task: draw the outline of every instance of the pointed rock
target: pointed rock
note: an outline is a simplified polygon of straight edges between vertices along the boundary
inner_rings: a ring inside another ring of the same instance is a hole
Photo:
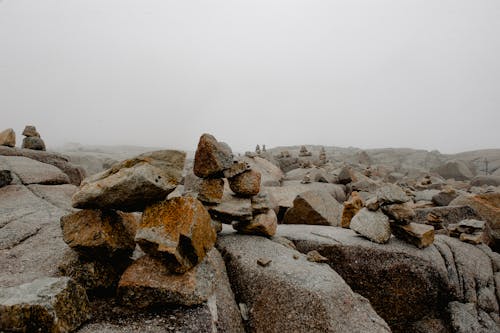
[[[210,215],[200,201],[191,197],[177,197],[172,199],[154,204],[145,208],[135,239],[145,253],[158,257],[163,258],[171,270],[178,273],[183,273],[203,260],[207,252],[213,247],[216,237],[216,233],[211,223]]]
[[[389,241],[391,235],[391,231],[390,227],[389,220],[385,214],[380,211],[373,212],[363,207],[351,220],[350,228],[358,233],[363,236],[374,242],[379,243],[385,243]]]
[[[29,149],[34,150],[45,151],[46,147],[44,142],[40,137],[36,137],[35,136],[31,137],[26,137],[23,139],[22,146],[23,149]]]
[[[195,155],[193,170],[196,176],[203,178],[217,177],[222,176],[224,170],[230,168],[233,164],[233,157],[231,149],[228,145],[222,142],[218,142],[215,137],[209,134],[203,134],[200,138]]]
[[[284,216],[283,221],[284,224],[309,224],[324,225],[339,226],[341,221],[342,205],[335,200],[331,195],[324,191],[307,191],[298,195],[293,202],[293,207],[287,210]]]
[[[382,207],[382,211],[387,215],[393,220],[400,224],[404,225],[408,224],[412,221],[415,216],[415,213],[412,207],[409,203],[404,203],[402,204],[395,204],[387,205]]]
[[[14,130],[11,128],[10,128],[0,132],[0,145],[5,146],[11,147],[15,147],[16,142],[16,138]]]
[[[229,185],[232,191],[236,194],[240,196],[246,197],[250,197],[258,194],[260,190],[261,176],[260,172],[253,170],[249,170],[228,179]]]

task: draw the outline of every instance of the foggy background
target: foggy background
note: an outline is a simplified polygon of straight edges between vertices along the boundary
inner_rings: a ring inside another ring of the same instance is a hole
[[[368,148],[383,147],[405,147],[435,149],[448,153],[475,149],[500,147],[500,2],[496,0],[347,0],[343,1],[295,0],[210,1],[50,0],[2,0],[0,4],[0,94],[1,130],[13,126],[20,146],[24,124],[36,125],[49,150],[66,142],[109,145],[126,144],[195,150],[200,133],[208,132],[227,142],[236,150],[253,150],[257,143],[271,147],[280,145],[315,144]]]

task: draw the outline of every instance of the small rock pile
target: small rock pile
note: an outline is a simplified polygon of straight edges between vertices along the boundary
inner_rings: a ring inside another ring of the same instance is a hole
[[[488,244],[490,241],[490,235],[487,224],[487,222],[474,219],[466,219],[454,224],[450,224],[446,227],[451,237],[459,238],[461,241],[476,245],[484,243]]]
[[[400,187],[394,184],[386,184],[375,191],[375,196],[364,203],[355,191],[351,195],[351,199],[345,202],[342,214],[342,226],[346,228],[348,227],[374,242],[382,244],[388,242],[392,234],[402,240],[421,248],[427,247],[433,243],[434,239],[434,227],[432,226],[412,222],[415,213],[410,203],[410,199]]]
[[[15,147],[16,142],[16,138],[14,130],[11,128],[9,128],[1,132],[0,133],[0,145],[5,146],[11,147]]]
[[[195,155],[193,170],[196,176],[202,178],[197,198],[206,205],[211,216],[219,225],[218,230],[222,229],[220,223],[227,223],[232,224],[233,228],[241,233],[271,236],[275,234],[277,226],[277,218],[275,212],[271,208],[267,194],[260,193],[261,185],[261,172],[252,169],[245,161],[233,161],[232,149],[227,144],[218,141],[211,134],[202,134]],[[234,195],[225,191],[225,179]]]
[[[307,150],[306,146],[302,145],[299,152],[299,157],[305,157],[312,156],[312,153]]]
[[[41,139],[40,135],[37,131],[35,126],[27,125],[23,131],[23,133],[22,133],[25,137],[22,144],[22,148],[26,149],[39,150],[45,151],[46,149],[44,141]]]

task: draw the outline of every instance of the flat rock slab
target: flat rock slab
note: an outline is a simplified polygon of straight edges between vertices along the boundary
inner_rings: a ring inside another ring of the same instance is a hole
[[[52,165],[40,162],[26,157],[18,156],[0,156],[0,163],[8,166],[11,172],[17,176],[23,184],[68,184],[70,181],[67,175],[58,168]]]
[[[213,219],[221,222],[230,224],[231,222],[236,221],[247,222],[252,220],[252,206],[250,198],[244,198],[236,196],[226,192],[223,197],[221,203],[215,206],[208,207],[208,211]]]
[[[70,184],[54,185],[47,185],[33,184],[26,187],[34,194],[40,198],[46,201],[50,204],[64,210],[70,211],[74,211],[74,209],[71,205],[71,201],[67,199],[72,197],[72,195],[79,189],[74,185]]]
[[[90,318],[90,309],[88,299],[84,289],[69,278],[53,278],[47,277],[38,279],[30,283],[8,288],[0,288],[0,330],[30,332],[49,332],[60,333],[73,331]]]
[[[343,206],[338,202],[327,192],[310,190],[300,194],[294,199],[292,207],[287,210],[284,216],[283,221],[284,224],[311,224],[324,225],[339,226],[341,223],[341,218]]]
[[[244,303],[248,311],[248,332],[390,332],[388,326],[375,312],[364,298],[354,293],[338,274],[327,265],[309,262],[305,255],[263,237],[240,235],[223,231],[218,239],[217,246],[225,259],[230,281],[240,302]]]

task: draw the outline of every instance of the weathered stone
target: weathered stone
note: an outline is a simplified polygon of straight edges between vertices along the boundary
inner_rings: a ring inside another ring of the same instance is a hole
[[[473,209],[467,206],[448,206],[444,207],[419,208],[415,209],[415,215],[414,222],[423,223],[429,224],[435,227],[436,230],[446,228],[450,224],[454,224],[459,222],[464,219],[473,218],[474,219],[480,218]]]
[[[201,201],[208,204],[216,204],[221,203],[224,191],[224,180],[219,178],[213,178],[211,179],[203,179],[199,187],[198,198]]]
[[[14,332],[46,332],[57,333],[70,332],[74,330],[84,322],[90,318],[90,311],[88,299],[84,289],[69,278],[65,277],[61,278],[47,278],[38,279],[30,283],[8,288],[0,288],[0,330]]]
[[[233,222],[232,224],[233,228],[241,233],[246,234],[251,234],[265,236],[269,237],[273,236],[276,232],[277,224],[277,218],[276,213],[272,210],[268,210],[268,212],[263,214],[259,214],[255,216],[251,222]]]
[[[352,292],[349,287],[334,270],[327,266],[307,261],[306,257],[293,250],[262,237],[237,235],[223,232],[218,239],[217,246],[223,254],[228,270],[229,277],[237,298],[248,307],[248,332],[390,332],[389,328],[364,298]],[[258,258],[266,258],[272,261],[267,267],[261,267],[257,262]]]
[[[246,162],[250,167],[250,169],[260,172],[261,176],[261,187],[266,186],[280,186],[284,177],[284,174],[282,170],[274,164],[266,159],[258,156],[252,158],[246,157],[242,157],[239,162]]]
[[[457,225],[457,229],[459,232],[464,233],[472,234],[478,231],[483,231],[486,227],[486,223],[487,222],[478,220],[472,219],[467,219],[460,221]]]
[[[79,189],[75,186],[70,184],[52,185],[32,184],[26,186],[32,193],[46,201],[49,204],[57,207],[63,210],[71,212],[76,210],[71,206],[71,196]]]
[[[432,199],[433,197],[441,192],[440,190],[432,189],[425,189],[427,190],[417,191],[415,192],[415,196],[414,198],[415,202],[422,201],[432,201]]]
[[[419,248],[424,248],[430,245],[434,242],[434,227],[427,225],[416,223],[411,223],[407,225],[400,225],[392,222],[391,226],[392,232],[396,237],[416,246]]]
[[[46,147],[44,141],[39,137],[25,137],[23,140],[22,144],[22,148],[25,149],[38,150],[45,151]]]
[[[186,153],[173,150],[165,150],[152,152],[140,155],[135,158],[124,161],[101,173],[85,179],[82,183],[80,190],[73,197],[73,206],[77,208],[100,208],[115,209],[123,211],[140,211],[150,204],[166,198],[176,187],[180,181]]]
[[[392,184],[386,184],[375,191],[375,193],[378,198],[378,200],[384,204],[398,203],[402,203],[410,201],[410,199],[407,195],[398,185]]]
[[[27,137],[40,137],[40,135],[36,129],[36,127],[31,125],[26,125],[22,133],[22,135],[26,136]]]
[[[449,303],[449,311],[453,332],[460,333],[469,333],[473,332],[484,333],[500,333],[500,325],[492,321],[491,318],[487,318],[479,313],[474,303],[462,303],[455,301]]]
[[[358,233],[363,236],[374,242],[379,243],[385,243],[389,241],[391,235],[391,231],[388,217],[380,211],[373,212],[363,207],[351,220],[350,228]]]
[[[18,177],[22,184],[66,184],[70,182],[68,176],[55,166],[39,162],[29,158],[18,156],[0,156],[0,163],[7,165],[11,172]]]
[[[465,233],[461,233],[459,237],[460,241],[475,245],[481,244],[483,241],[483,233],[481,232],[475,232],[477,233],[469,234]]]
[[[227,223],[230,224],[234,221],[239,221],[243,222],[252,220],[252,213],[251,198],[243,198],[235,196],[229,193],[224,193],[223,199],[221,204],[214,206],[208,208],[210,214],[212,218],[223,223]]]
[[[202,262],[193,268],[182,274],[176,274],[171,272],[161,259],[146,255],[138,259],[130,266],[126,270],[119,281],[118,290],[119,297],[124,304],[138,308],[145,308],[154,306],[177,305],[192,306],[202,304],[213,294],[215,269],[211,263],[209,252]]]
[[[16,142],[16,138],[14,130],[11,128],[10,128],[0,132],[0,145],[5,146],[11,147],[15,147]]]
[[[462,180],[468,180],[473,178],[473,174],[466,164],[462,161],[451,161],[444,164],[433,170],[435,172],[446,179],[453,179],[461,181]]]
[[[339,226],[341,222],[342,205],[335,200],[331,195],[324,191],[307,191],[298,195],[293,202],[293,207],[287,210],[283,219],[283,223],[288,224],[313,224],[324,225]]]
[[[88,294],[100,294],[104,291],[107,292],[114,291],[123,272],[132,262],[127,258],[115,258],[112,260],[105,260],[108,258],[103,258],[97,257],[90,259],[79,256],[75,251],[68,250],[57,267],[61,275],[69,277],[86,289]]]
[[[136,217],[132,214],[123,213],[110,210],[82,210],[62,217],[60,221],[64,241],[73,249],[86,258],[96,258],[127,257],[131,255],[135,247],[134,236],[136,235],[130,233],[126,226],[132,224],[137,224]]]
[[[327,263],[329,259],[323,256],[316,250],[311,250],[313,251],[309,251],[306,255],[308,261],[320,263]]]
[[[352,192],[349,200],[343,203],[343,207],[341,221],[341,226],[344,228],[349,228],[351,220],[358,212],[360,210],[363,208],[363,201],[360,197],[357,192]]]
[[[240,196],[246,197],[250,197],[258,194],[260,190],[261,176],[260,172],[253,170],[248,170],[233,177],[228,179],[229,185],[232,191],[236,194]]]
[[[0,170],[0,188],[10,184],[11,183],[13,179],[12,178],[11,171],[9,170]]]
[[[451,189],[445,189],[432,196],[431,200],[435,205],[440,206],[448,206],[458,195],[455,190]]]
[[[263,194],[262,190],[260,193],[252,197],[251,200],[252,211],[254,215],[259,214],[263,214],[268,212],[268,210],[272,209],[272,203],[271,203],[269,195],[265,191]]]
[[[371,211],[376,211],[378,210],[380,206],[377,197],[373,197],[369,199],[365,202],[365,204],[366,208]]]
[[[223,176],[226,178],[231,178],[242,173],[251,169],[250,165],[246,162],[242,161],[235,161],[229,168],[223,171]]]
[[[222,176],[224,170],[230,168],[233,164],[233,155],[230,148],[227,144],[217,141],[215,137],[209,134],[203,134],[200,138],[195,155],[193,170],[196,176],[203,178],[217,177]]]
[[[353,173],[351,168],[346,166],[347,167],[342,168],[337,178],[337,182],[340,184],[345,184],[343,185],[350,183],[354,181],[356,181],[357,180],[352,178],[354,178]]]
[[[145,253],[158,257],[163,258],[170,270],[179,273],[183,273],[203,260],[207,252],[213,247],[216,237],[216,233],[212,226],[210,216],[203,205],[197,199],[190,197],[178,197],[166,201],[157,203],[147,207],[144,212],[135,239]]]
[[[497,176],[489,175],[487,176],[479,176],[473,177],[475,178],[470,181],[471,186],[482,186],[486,185],[495,186],[500,186],[500,176]]]
[[[415,216],[415,213],[410,203],[404,203],[402,204],[395,204],[387,205],[382,207],[383,212],[399,224],[408,224],[412,221]]]

